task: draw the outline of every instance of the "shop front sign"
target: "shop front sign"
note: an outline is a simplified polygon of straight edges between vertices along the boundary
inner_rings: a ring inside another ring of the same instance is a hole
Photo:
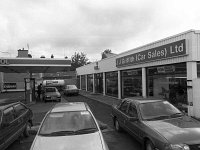
[[[174,57],[176,57],[187,54],[186,53],[186,43],[185,39],[178,41],[154,48],[140,52],[129,55],[122,57],[116,59],[116,67],[119,67],[132,65],[140,63],[144,63],[147,62],[152,61],[169,58]]]
[[[3,85],[4,89],[16,89],[17,87],[16,83],[4,83],[4,87]]]
[[[9,64],[7,59],[0,59],[0,65],[8,65]]]

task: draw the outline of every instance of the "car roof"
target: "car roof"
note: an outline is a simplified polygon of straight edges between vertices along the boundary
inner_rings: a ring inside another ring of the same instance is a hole
[[[19,102],[6,102],[0,103],[0,110],[3,110],[15,104],[22,103],[18,101]],[[1,98],[0,101],[2,100]],[[5,100],[4,98],[3,100]]]
[[[83,111],[87,110],[87,107],[85,103],[83,102],[69,102],[65,103],[59,103],[54,106],[51,111],[52,112],[59,112],[74,111]]]
[[[55,87],[44,87],[47,88],[57,88]]]
[[[132,97],[128,97],[130,98],[126,98],[123,100],[127,100],[136,104],[140,104],[154,102],[164,101],[166,100],[160,99],[146,98],[140,98]]]

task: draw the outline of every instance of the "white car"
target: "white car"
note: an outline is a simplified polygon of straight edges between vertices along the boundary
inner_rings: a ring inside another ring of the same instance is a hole
[[[43,98],[44,102],[51,101],[57,101],[61,102],[61,95],[59,91],[58,91],[56,87],[45,87],[44,89]]]
[[[74,103],[58,103],[47,113],[42,122],[34,140],[31,147],[31,150],[109,150],[107,145],[104,140],[102,133],[96,119],[95,118],[87,104],[82,102],[76,102]]]

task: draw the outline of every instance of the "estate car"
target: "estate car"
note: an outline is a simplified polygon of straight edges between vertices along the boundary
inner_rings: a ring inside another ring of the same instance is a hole
[[[4,150],[5,149],[12,143],[19,138],[22,134],[26,137],[30,136],[29,135],[29,132],[32,125],[32,120],[33,114],[31,110],[24,104],[20,102],[14,102],[16,103],[4,104],[0,104],[0,150]]]

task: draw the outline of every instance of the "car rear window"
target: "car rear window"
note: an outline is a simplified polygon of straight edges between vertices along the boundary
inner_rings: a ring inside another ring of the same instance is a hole
[[[48,92],[56,92],[56,89],[54,88],[46,88],[45,91]]]
[[[44,122],[41,127],[39,134],[42,135],[49,134],[61,131],[70,131],[74,132],[79,130],[90,129],[95,129],[95,131],[97,131],[97,127],[95,122],[90,112],[86,111],[69,111],[71,112],[66,112],[52,113],[48,114],[44,121]]]
[[[74,85],[69,85],[68,84],[67,89],[76,89],[78,88]]]

